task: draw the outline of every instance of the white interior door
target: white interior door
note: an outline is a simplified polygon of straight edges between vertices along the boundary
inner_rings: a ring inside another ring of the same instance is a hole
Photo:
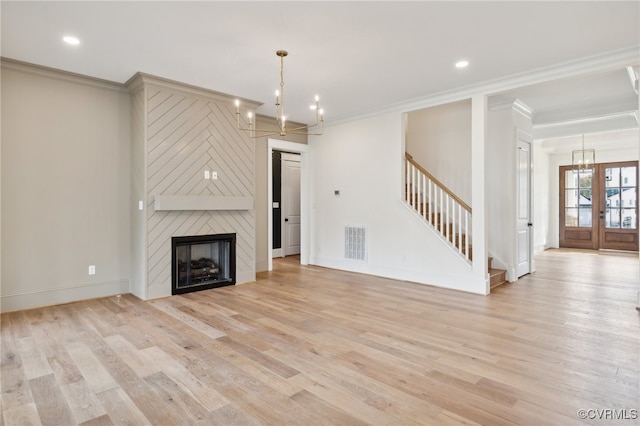
[[[531,272],[531,238],[532,234],[531,207],[531,143],[518,136],[517,145],[517,210],[516,233],[517,237],[516,270],[516,278]]]
[[[282,170],[282,244],[284,256],[300,254],[301,236],[301,213],[300,190],[300,155],[283,153],[281,161]]]

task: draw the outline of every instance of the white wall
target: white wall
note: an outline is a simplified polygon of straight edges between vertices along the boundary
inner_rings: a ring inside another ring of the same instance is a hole
[[[484,294],[486,281],[476,282],[473,277],[471,267],[448,247],[403,201],[403,170],[404,158],[402,113],[389,113],[325,128],[324,137],[310,137],[311,235],[311,254],[310,263],[327,267],[371,274],[439,286],[446,285],[451,288]],[[344,228],[349,225],[366,226],[368,242],[368,262],[344,260]],[[335,195],[334,190],[340,190],[340,195]]]
[[[469,205],[471,204],[471,180],[469,171],[471,167],[471,100],[467,99],[412,112],[407,115],[406,150],[420,164],[435,177]]]
[[[2,310],[7,311],[129,292],[129,255],[129,124],[130,110],[128,93],[119,86],[3,61],[1,80],[2,88],[2,270]],[[88,276],[88,265],[96,265],[96,275]]]
[[[534,202],[533,221],[534,225],[533,238],[534,252],[536,253],[549,248],[548,239],[553,220],[550,209],[549,201],[551,172],[549,152],[543,149],[539,141],[534,141],[533,146],[533,192]],[[554,222],[558,222],[557,216]]]
[[[582,135],[577,136],[539,140],[535,142],[536,148],[540,153],[541,161],[547,162],[534,168],[534,179],[541,187],[535,192],[536,196],[534,203],[535,211],[535,217],[541,220],[548,217],[545,236],[537,234],[534,243],[537,248],[550,248],[559,246],[559,166],[571,165],[571,150],[581,148],[582,140]],[[640,155],[638,143],[640,132],[636,129],[617,131],[585,135],[585,149],[594,148],[596,152],[596,163],[638,160]]]
[[[488,194],[488,224],[489,254],[493,259],[493,266],[507,270],[507,277],[510,282],[516,280],[515,273],[517,251],[516,242],[516,220],[517,190],[516,185],[517,163],[517,131],[519,130],[531,135],[533,130],[531,118],[525,115],[513,103],[489,110],[487,152],[485,163]]]

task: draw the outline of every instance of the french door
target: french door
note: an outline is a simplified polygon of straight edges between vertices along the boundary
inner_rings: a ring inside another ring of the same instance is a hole
[[[560,166],[560,247],[567,247],[593,249],[609,249],[638,251],[638,161],[596,164],[592,168],[576,170],[570,166]]]

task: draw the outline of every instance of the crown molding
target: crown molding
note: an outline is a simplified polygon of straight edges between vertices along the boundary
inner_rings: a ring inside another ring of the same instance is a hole
[[[164,78],[148,74],[141,72],[137,72],[123,85],[133,92],[143,87],[154,86],[170,90],[184,93],[188,95],[211,101],[215,101],[225,103],[234,102],[236,99],[241,101],[243,105],[243,109],[247,109],[253,111],[263,104],[261,102],[239,97],[224,93]]]
[[[507,109],[511,109],[521,114],[527,118],[531,120],[533,117],[534,112],[532,108],[531,108],[521,100],[516,98],[516,99],[507,100],[502,102],[492,103],[488,108],[489,111],[495,111]]]
[[[545,139],[595,133],[602,133],[612,131],[634,129],[638,129],[638,111],[628,111],[625,112],[600,115],[559,122],[539,124],[533,124],[534,134],[536,139]]]
[[[13,70],[32,74],[54,79],[95,87],[127,93],[128,89],[121,83],[111,81],[76,73],[30,63],[4,57],[0,57],[0,62],[2,69]]]
[[[475,95],[482,94],[487,96],[525,86],[547,82],[559,79],[623,68],[640,63],[640,44],[630,47],[607,52],[601,54],[577,59],[556,64],[551,66],[543,67],[526,72],[506,76],[500,78],[437,93],[396,103],[383,108],[373,110],[348,118],[333,120],[330,124],[325,121],[325,127],[340,124],[387,113],[406,113],[417,110],[468,99]]]

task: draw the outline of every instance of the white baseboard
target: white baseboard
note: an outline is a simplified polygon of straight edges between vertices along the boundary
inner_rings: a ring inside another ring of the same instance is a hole
[[[471,269],[459,275],[455,274],[426,274],[425,271],[417,271],[385,266],[367,264],[359,262],[346,261],[342,259],[329,258],[314,256],[309,264],[340,270],[371,275],[381,277],[438,287],[456,290],[474,294],[489,295],[489,279],[478,279],[471,276]]]
[[[546,244],[539,244],[534,246],[534,254],[537,253],[541,252],[549,248]]]
[[[9,295],[2,295],[0,298],[0,311],[6,312],[60,304],[96,298],[129,293],[129,280],[126,279],[118,281],[99,283],[74,287],[51,289],[26,293]]]

